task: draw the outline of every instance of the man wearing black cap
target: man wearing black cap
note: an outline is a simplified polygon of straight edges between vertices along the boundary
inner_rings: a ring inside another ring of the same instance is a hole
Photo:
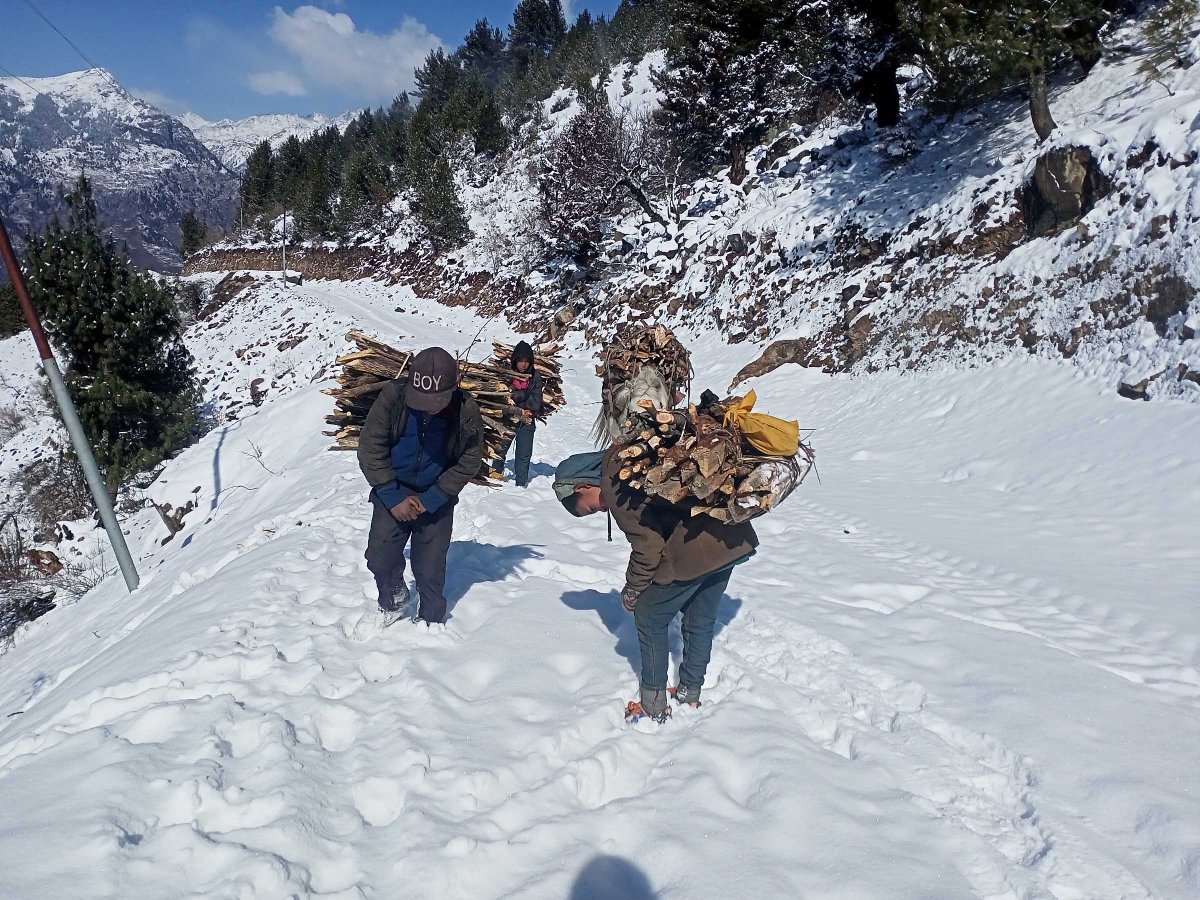
[[[415,621],[441,623],[447,614],[445,597],[446,557],[451,538],[454,506],[463,487],[480,473],[483,454],[483,422],[477,403],[458,387],[457,361],[444,349],[433,346],[414,356],[406,376],[389,382],[374,402],[359,436],[358,461],[371,488],[372,520],[365,557],[377,585],[381,627],[389,625],[401,616],[409,595],[405,577],[404,549],[410,538],[412,563],[420,601]]]

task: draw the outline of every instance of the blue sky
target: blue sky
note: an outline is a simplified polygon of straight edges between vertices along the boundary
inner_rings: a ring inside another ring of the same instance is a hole
[[[433,46],[455,47],[477,19],[484,17],[506,29],[516,0],[436,0],[430,3],[389,0],[312,0],[308,3],[249,0],[33,0],[37,7],[93,60],[111,71],[124,86],[172,113],[193,112],[211,120],[270,112],[335,113],[362,106],[386,104],[397,92],[412,86],[412,70]],[[0,31],[7,37],[0,45],[0,65],[21,76],[46,76],[87,68],[87,63],[22,0],[0,0]],[[596,14],[611,14],[619,0],[577,0],[563,4],[571,14],[586,7]]]

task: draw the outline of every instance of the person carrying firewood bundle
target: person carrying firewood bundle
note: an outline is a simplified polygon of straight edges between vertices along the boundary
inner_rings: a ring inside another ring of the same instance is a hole
[[[535,369],[534,351],[529,343],[522,341],[517,344],[512,353],[509,362],[513,372],[511,376],[511,401],[521,410],[522,421],[516,428],[514,436],[501,449],[498,456],[499,468],[502,470],[512,444],[515,439],[516,449],[514,464],[514,472],[516,485],[523,488],[528,486],[530,465],[536,428],[536,418],[543,413],[543,378]]]
[[[563,461],[556,470],[554,490],[565,509],[577,517],[608,511],[632,546],[620,600],[635,617],[640,649],[640,697],[626,706],[626,720],[632,722],[646,716],[662,724],[670,714],[668,699],[672,694],[676,703],[697,707],[710,658],[719,603],[735,566],[754,555],[759,540],[750,522],[726,524],[708,516],[693,516],[685,504],[673,504],[634,489],[618,477],[623,464],[619,445],[602,452],[578,454]],[[677,614],[682,614],[683,654],[676,687],[668,688],[668,627]]]
[[[401,618],[410,595],[405,576],[404,548],[411,538],[412,564],[420,602],[413,622],[429,625],[444,622],[447,604],[444,594],[447,554],[452,535],[454,508],[461,490],[479,474],[483,458],[484,423],[477,403],[458,386],[458,363],[447,350],[434,346],[415,355],[405,376],[388,382],[372,405],[361,431],[357,451],[359,465],[371,488],[372,520],[365,557],[378,589],[378,626],[383,629]]]

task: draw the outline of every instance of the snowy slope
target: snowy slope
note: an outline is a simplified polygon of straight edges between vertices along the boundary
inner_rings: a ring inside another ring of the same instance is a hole
[[[181,116],[181,121],[190,128],[195,136],[231,169],[237,172],[242,171],[249,156],[256,146],[265,140],[277,149],[288,137],[295,136],[303,140],[315,132],[331,126],[343,130],[358,113],[346,113],[333,119],[320,114],[303,115],[291,114],[267,114],[238,119],[225,119],[213,122],[191,113]]]
[[[967,372],[827,377],[791,367],[757,381],[763,407],[814,426],[821,477],[760,522],[761,553],[735,573],[722,609],[704,706],[659,728],[625,729],[619,710],[635,689],[636,634],[618,599],[626,545],[604,542],[604,520],[570,520],[553,501],[548,473],[562,455],[584,448],[598,388],[586,353],[566,365],[567,409],[539,431],[531,489],[468,489],[457,512],[449,588],[453,615],[444,634],[406,626],[360,641],[354,628],[372,601],[361,556],[366,535],[365,487],[351,455],[325,452],[319,375],[352,322],[400,345],[466,347],[480,324],[469,311],[441,309],[383,285],[315,283],[254,289],[190,339],[212,370],[207,390],[229,408],[252,376],[288,369],[260,408],[247,407],[172,463],[149,492],[159,501],[199,503],[174,541],[147,515],[129,522],[145,583],[129,597],[115,580],[26,627],[0,666],[0,895],[124,897],[501,897],[1188,898],[1200,893],[1200,779],[1193,758],[1200,736],[1200,643],[1194,614],[1200,555],[1187,527],[1200,495],[1188,449],[1200,442],[1200,425],[1188,403],[1130,404],[1068,365],[1027,359]],[[751,351],[696,333],[697,389],[726,384]],[[301,343],[274,340],[305,327]]]
[[[115,240],[127,242],[135,264],[167,272],[180,268],[179,219],[190,208],[211,225],[229,225],[238,189],[237,179],[182,123],[121,88],[100,68],[45,78],[0,78],[0,195],[3,211],[15,238],[40,227],[60,209],[57,193],[60,185],[71,185],[82,171],[91,179],[101,215]]]
[[[1200,212],[1200,55],[1187,67],[1170,72],[1166,87],[1139,74],[1146,54],[1136,27],[1115,36],[1104,60],[1083,80],[1058,79],[1050,101],[1060,128],[1046,145],[1037,144],[1024,101],[1006,98],[954,116],[934,115],[919,106],[909,109],[899,127],[881,130],[868,120],[831,119],[786,130],[749,154],[749,178],[734,186],[724,170],[684,188],[666,228],[649,222],[640,212],[612,225],[607,262],[586,281],[538,265],[530,275],[528,218],[537,205],[536,156],[580,109],[572,91],[564,88],[547,101],[540,139],[487,184],[459,183],[477,240],[454,255],[470,268],[526,283],[530,300],[515,310],[522,321],[536,328],[568,301],[579,307],[578,325],[601,338],[625,321],[649,317],[712,322],[733,340],[763,347],[776,338],[805,339],[802,360],[835,371],[973,364],[1017,354],[1071,360],[1087,373],[1145,388],[1149,396],[1200,397],[1200,249],[1195,234]],[[1044,237],[1030,236],[1021,202],[1039,156],[1073,146],[1089,151],[1112,186],[1078,226]],[[650,73],[663,62],[650,56],[638,67],[615,71],[605,84],[614,109],[650,110],[656,102]]]

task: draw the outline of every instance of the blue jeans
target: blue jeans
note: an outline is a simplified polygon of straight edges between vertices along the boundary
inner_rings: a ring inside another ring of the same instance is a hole
[[[697,689],[702,687],[710,658],[718,606],[731,575],[731,566],[690,581],[651,585],[638,598],[635,615],[639,639],[641,663],[640,683],[643,689],[666,690],[669,664],[668,628],[675,615],[682,611],[683,657],[679,670],[679,685]]]
[[[515,436],[516,451],[514,465],[515,482],[519,486],[523,487],[527,486],[529,479],[529,471],[536,428],[536,423],[530,423],[518,425]],[[500,456],[501,470],[507,457],[512,441],[504,446]]]

